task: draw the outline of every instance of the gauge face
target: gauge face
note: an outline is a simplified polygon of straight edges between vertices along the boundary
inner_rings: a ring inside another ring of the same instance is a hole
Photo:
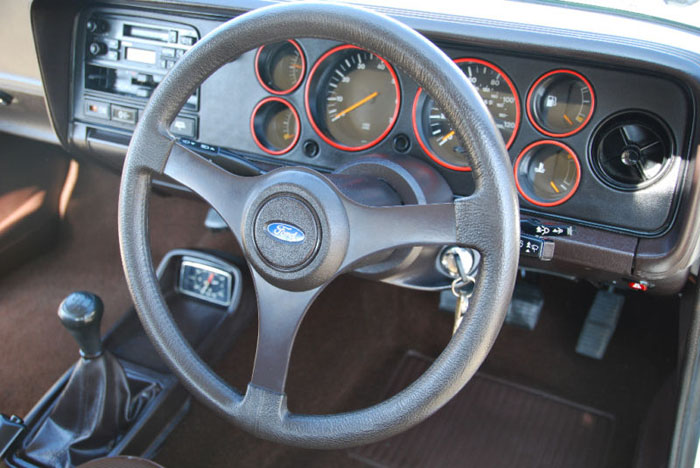
[[[375,145],[387,135],[393,126],[398,115],[400,99],[400,91],[397,77],[392,67],[383,59],[369,52],[350,45],[343,45],[330,50],[320,58],[311,71],[306,90],[306,106],[311,124],[325,142],[339,149],[350,151],[359,151]]]
[[[300,134],[299,118],[295,109],[285,99],[274,97],[269,97],[260,102],[255,108],[252,114],[250,123],[251,133],[257,146],[267,153],[274,155],[281,155],[291,150],[298,141]]]
[[[492,116],[508,149],[517,135],[520,119],[520,104],[515,87],[510,79],[501,69],[490,63],[479,59],[465,58],[454,60],[477,90]],[[463,147],[450,123],[431,97],[419,90],[414,102],[413,119],[414,132],[423,150],[436,162],[453,170],[464,171],[470,170]]]
[[[199,263],[190,261],[183,261],[180,268],[179,291],[184,294],[221,305],[227,306],[231,303],[232,279],[231,274],[223,270]]]
[[[555,137],[564,137],[572,135],[583,129],[590,120],[593,114],[595,102],[594,92],[588,80],[579,73],[569,70],[554,70],[540,77],[531,88],[528,97],[528,116],[535,127],[543,134]]]
[[[275,94],[288,94],[298,87],[304,76],[306,64],[302,50],[298,43],[292,40],[266,45],[258,49],[255,62],[256,75],[261,85],[269,92]]]
[[[539,206],[554,206],[562,204],[573,196],[577,189],[580,182],[581,173],[580,164],[576,155],[568,146],[556,141],[540,141],[531,144],[524,149],[516,160],[514,169],[517,187],[521,195],[528,201]]]

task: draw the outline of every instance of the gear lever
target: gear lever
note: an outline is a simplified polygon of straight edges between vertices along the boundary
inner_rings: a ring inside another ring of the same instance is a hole
[[[64,299],[58,310],[58,316],[62,324],[72,335],[79,345],[82,358],[76,363],[68,380],[47,414],[23,443],[21,457],[37,465],[54,468],[66,468],[80,465],[92,459],[108,455],[120,437],[135,420],[145,406],[158,392],[157,384],[150,385],[133,394],[126,374],[119,360],[107,350],[103,350],[100,335],[100,324],[104,308],[100,297],[88,292],[74,292]]]
[[[83,291],[73,292],[62,301],[58,309],[58,316],[62,324],[71,334],[77,342],[79,346],[81,356],[86,359],[93,359],[102,355],[102,345],[100,335],[100,326],[104,308],[102,300],[94,294]]]

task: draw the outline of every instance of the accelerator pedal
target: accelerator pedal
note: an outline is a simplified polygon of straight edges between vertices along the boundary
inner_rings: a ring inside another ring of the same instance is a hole
[[[595,297],[580,334],[576,348],[576,352],[585,356],[597,359],[602,359],[614,332],[616,328],[623,305],[624,305],[625,297],[611,290],[599,290]]]

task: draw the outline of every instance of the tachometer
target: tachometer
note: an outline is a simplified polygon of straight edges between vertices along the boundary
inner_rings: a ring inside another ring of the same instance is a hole
[[[375,145],[389,133],[398,116],[400,101],[400,90],[397,76],[390,64],[380,57],[351,45],[342,45],[327,52],[318,60],[310,72],[306,90],[306,109],[312,126],[324,141],[339,149],[350,151],[359,151]]]
[[[520,121],[520,104],[515,87],[510,79],[500,68],[484,60],[472,58],[463,58],[454,60],[477,90],[492,116],[508,149],[516,137]],[[421,147],[430,158],[445,167],[459,171],[470,171],[462,143],[458,139],[450,123],[431,97],[427,96],[420,88],[415,99],[413,109],[413,126],[416,137]]]

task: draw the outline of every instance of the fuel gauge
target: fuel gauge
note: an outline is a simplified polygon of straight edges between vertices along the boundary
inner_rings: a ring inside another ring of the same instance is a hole
[[[514,170],[517,189],[522,197],[537,206],[548,207],[559,205],[570,199],[576,191],[580,183],[581,171],[579,160],[571,148],[557,141],[539,141],[531,144],[522,151],[516,160]]]
[[[595,103],[595,97],[592,87],[586,78],[579,73],[571,70],[555,70],[547,73],[538,79],[531,88],[527,98],[528,103],[527,112],[531,123],[542,133],[551,137],[567,137],[576,133],[585,127],[593,115]]]

